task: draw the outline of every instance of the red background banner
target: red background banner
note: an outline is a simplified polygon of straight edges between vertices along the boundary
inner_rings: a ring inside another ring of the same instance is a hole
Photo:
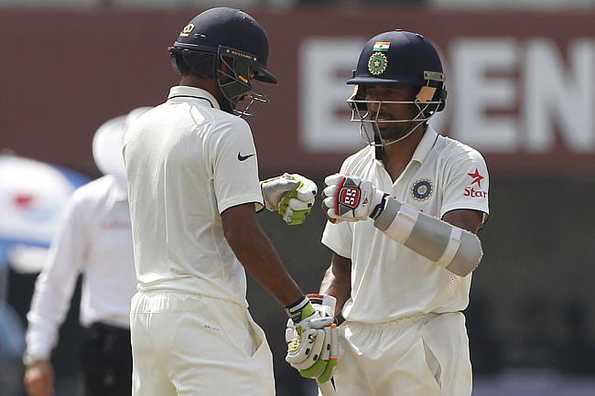
[[[264,88],[273,100],[260,108],[251,123],[259,151],[259,161],[265,171],[285,168],[297,171],[324,172],[337,169],[342,159],[359,144],[357,126],[346,124],[345,132],[324,122],[345,122],[343,97],[338,96],[330,106],[325,100],[328,90],[316,91],[318,82],[344,89],[342,82],[357,60],[357,50],[365,39],[377,33],[399,27],[421,32],[436,43],[448,63],[449,111],[439,129],[476,147],[485,154],[492,171],[570,172],[595,170],[595,45],[591,39],[595,34],[595,13],[591,11],[546,13],[524,12],[470,12],[438,10],[346,10],[317,8],[285,11],[256,11],[251,12],[268,31],[271,46],[270,67],[279,77],[279,86]],[[177,77],[170,67],[166,50],[182,27],[199,10],[27,10],[17,9],[0,11],[0,46],[2,53],[0,112],[1,147],[36,159],[69,165],[82,170],[92,170],[91,141],[94,132],[104,121],[142,105],[154,105],[163,101]],[[338,67],[332,81],[317,72],[329,73],[335,63]],[[317,117],[317,109],[325,109],[323,120]]]

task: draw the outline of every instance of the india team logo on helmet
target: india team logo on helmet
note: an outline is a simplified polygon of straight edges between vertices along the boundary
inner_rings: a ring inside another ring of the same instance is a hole
[[[368,69],[371,74],[376,76],[380,75],[386,71],[388,64],[388,60],[385,54],[381,52],[374,52],[370,57],[368,63]]]

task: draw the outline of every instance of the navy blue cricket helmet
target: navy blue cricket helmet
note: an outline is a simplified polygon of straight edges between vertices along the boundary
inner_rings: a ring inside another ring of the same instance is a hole
[[[268,83],[276,83],[277,79],[267,68],[269,49],[267,34],[254,18],[241,10],[225,7],[216,7],[205,11],[193,18],[183,29],[169,50],[174,65],[180,73],[189,72],[202,76],[216,79],[223,94],[233,109],[239,100],[243,99],[246,95],[251,96],[252,101],[267,101],[263,95],[255,93],[251,85],[252,79]]]
[[[396,30],[379,34],[371,38],[365,45],[359,57],[357,66],[347,84],[356,86],[353,94],[347,101],[352,107],[352,121],[362,121],[362,127],[370,144],[383,145],[399,141],[407,137],[417,128],[428,121],[431,116],[445,108],[447,95],[442,64],[437,51],[431,42],[419,33],[410,32],[402,30]],[[378,118],[381,113],[380,106],[392,101],[374,100],[376,101],[365,100],[362,94],[366,87],[372,85],[397,85],[400,84],[410,86],[416,89],[415,97],[410,101],[400,103],[409,103],[417,108],[417,115],[409,119],[398,120],[384,119]],[[404,130],[401,137],[388,140],[383,137],[379,125],[389,123],[402,125]],[[374,126],[374,133],[366,133],[364,123]],[[378,104],[376,111],[369,111],[369,106],[372,102]]]
[[[436,88],[435,95],[430,99],[442,102],[434,111],[440,111],[444,109],[446,102],[446,93],[442,63],[437,51],[432,43],[421,34],[402,30],[394,30],[376,35],[367,42],[360,54],[357,67],[353,72],[353,77],[346,82],[350,85],[383,84],[405,84],[413,86],[428,86]]]

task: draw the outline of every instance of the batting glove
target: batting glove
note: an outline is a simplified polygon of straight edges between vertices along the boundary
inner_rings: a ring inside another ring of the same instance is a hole
[[[381,191],[376,189],[372,183],[355,176],[348,176],[339,174],[335,174],[325,178],[326,187],[323,192],[325,197],[323,201],[323,207],[329,220],[334,223],[345,221],[353,222],[375,217],[381,212],[385,199],[388,195]]]
[[[325,343],[320,358],[311,369],[301,370],[300,373],[303,377],[315,379],[319,385],[324,384],[331,380],[338,361],[338,340],[336,323],[332,323],[330,327],[325,327]],[[307,295],[316,311],[323,317],[329,317],[334,319],[336,305],[336,301],[335,297],[327,295],[315,293],[311,293]]]
[[[266,208],[270,211],[278,213],[288,225],[298,225],[303,223],[310,212],[315,200],[318,191],[315,183],[311,180],[298,174],[288,174],[286,173],[280,176],[261,181],[261,188]]]
[[[333,322],[333,317],[325,314],[323,310],[312,304],[306,296],[303,301],[288,310],[291,318],[287,321],[286,334],[286,340],[288,347],[286,361],[293,367],[297,369],[302,377],[315,379],[321,384],[327,382],[331,379],[337,363],[337,354],[338,343],[336,326]]]

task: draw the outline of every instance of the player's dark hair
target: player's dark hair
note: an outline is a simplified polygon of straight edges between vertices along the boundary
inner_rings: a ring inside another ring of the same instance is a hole
[[[171,53],[172,62],[175,67],[182,76],[193,76],[202,79],[215,79],[215,55],[210,53],[184,52],[175,51]]]

